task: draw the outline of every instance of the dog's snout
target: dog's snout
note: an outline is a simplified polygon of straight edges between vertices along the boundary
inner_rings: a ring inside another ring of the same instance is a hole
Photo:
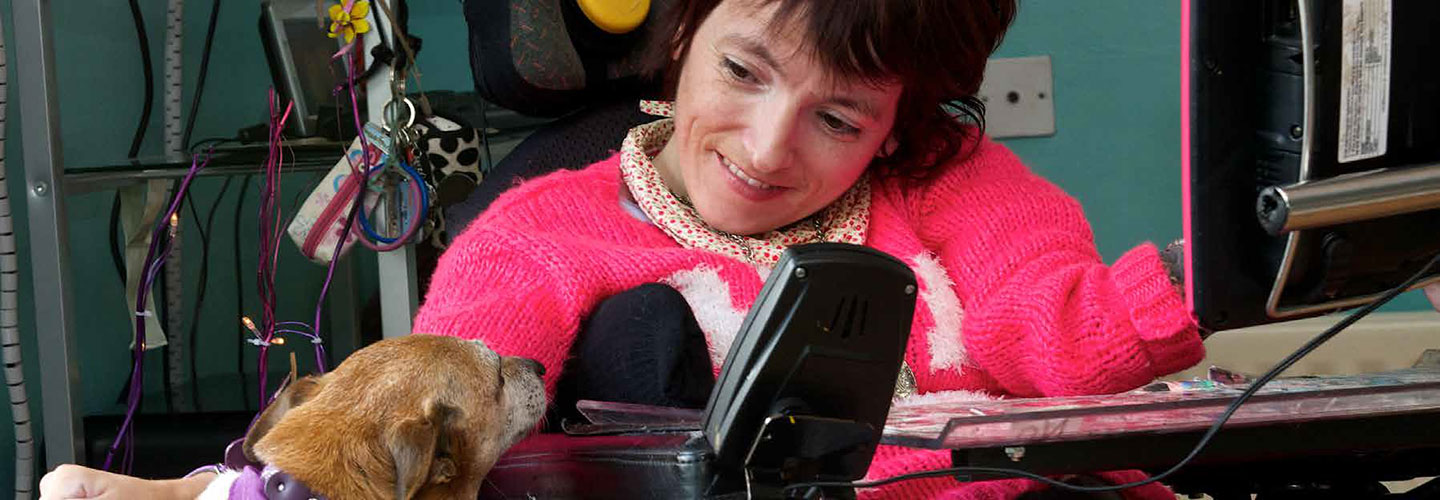
[[[539,362],[535,360],[527,358],[515,358],[520,362],[532,370],[536,375],[541,376],[545,375],[546,371],[545,367]]]

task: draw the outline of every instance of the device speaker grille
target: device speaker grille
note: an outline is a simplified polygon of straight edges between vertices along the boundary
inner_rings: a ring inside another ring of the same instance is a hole
[[[864,335],[868,314],[869,301],[861,299],[855,296],[849,296],[843,298],[835,309],[828,325],[822,325],[822,332],[838,334],[841,339],[849,339],[852,335],[859,336]]]

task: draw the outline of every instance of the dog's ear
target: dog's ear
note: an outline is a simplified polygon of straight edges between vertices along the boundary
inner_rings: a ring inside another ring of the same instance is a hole
[[[395,465],[395,499],[410,500],[426,483],[441,484],[448,482],[458,474],[450,440],[461,420],[461,411],[457,408],[434,399],[427,399],[422,405],[422,414],[397,423],[387,444]]]
[[[289,410],[299,406],[316,394],[321,385],[321,379],[314,376],[306,376],[295,381],[282,388],[281,391],[258,417],[247,433],[243,442],[243,451],[246,457],[253,462],[260,462],[253,450],[254,446],[280,421]]]

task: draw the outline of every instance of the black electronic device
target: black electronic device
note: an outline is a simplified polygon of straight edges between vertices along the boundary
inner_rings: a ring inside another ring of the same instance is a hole
[[[1318,315],[1368,303],[1419,271],[1440,249],[1440,66],[1435,63],[1440,44],[1433,27],[1440,26],[1440,2],[1309,0],[1186,0],[1182,6],[1182,106],[1187,301],[1204,329],[1223,330]],[[1436,272],[1416,286],[1440,281]]]
[[[343,68],[338,62],[332,72],[332,55],[340,49],[340,43],[328,37],[325,12],[317,10],[317,4],[310,0],[261,0],[259,25],[262,42],[275,89],[286,101],[294,103],[293,116],[288,120],[287,133],[295,137],[325,136],[339,140],[343,129],[348,137],[354,134],[354,125],[346,126],[346,120],[337,118],[337,102],[343,102],[344,116],[348,116],[348,98],[336,100],[331,91],[344,80]]]
[[[792,246],[781,256],[736,337],[706,409],[702,430],[715,451],[714,462],[721,474],[743,472],[753,493],[756,482],[774,485],[807,480],[855,480],[864,476],[881,436],[905,350],[915,306],[916,282],[913,272],[899,260],[868,247],[833,243]]]

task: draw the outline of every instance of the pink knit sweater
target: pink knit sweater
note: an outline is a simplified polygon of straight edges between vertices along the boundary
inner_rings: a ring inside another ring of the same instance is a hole
[[[928,180],[877,179],[873,182],[870,224],[865,243],[909,263],[915,271],[921,288],[906,356],[920,391],[969,390],[996,396],[1023,397],[1110,393],[1128,390],[1195,364],[1204,356],[1201,341],[1152,244],[1140,245],[1106,267],[1095,248],[1092,234],[1076,200],[1031,172],[1007,148],[987,140],[969,158],[951,164]],[[713,356],[724,352],[762,286],[762,273],[747,263],[700,250],[683,248],[658,228],[629,214],[620,202],[623,187],[616,156],[579,171],[563,171],[522,184],[503,195],[457,239],[441,259],[414,325],[415,332],[479,338],[501,354],[531,357],[549,367],[544,387],[553,396],[560,369],[581,322],[601,299],[643,284],[661,282],[674,286],[687,298],[710,342]],[[900,483],[861,494],[902,497],[1010,498],[1039,485],[1022,479],[961,484],[947,478]],[[875,478],[949,465],[946,453],[881,447],[868,476]],[[1156,485],[1126,491],[1131,498],[1174,498],[1164,487]],[[1144,477],[1133,473],[1108,473],[1110,480],[1127,481]]]

